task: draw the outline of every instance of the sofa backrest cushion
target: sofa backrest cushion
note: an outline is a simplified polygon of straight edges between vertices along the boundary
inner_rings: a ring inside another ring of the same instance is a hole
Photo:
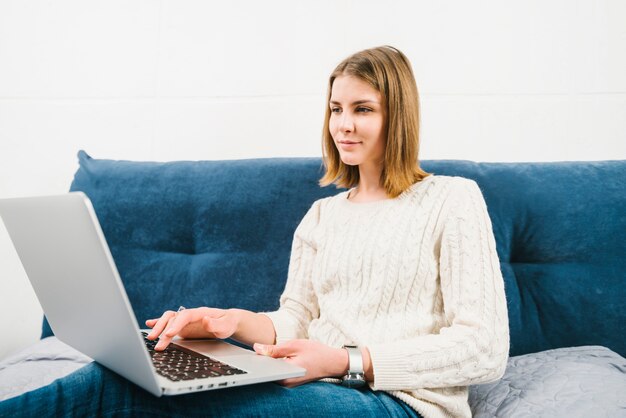
[[[322,173],[321,159],[311,158],[265,159],[160,163],[104,160],[93,159],[81,151],[79,155],[79,168],[70,189],[84,191],[91,199],[139,323],[179,306],[237,307],[257,311],[276,309],[285,282],[293,232],[314,200],[339,192],[334,186],[320,188],[317,183]],[[602,345],[626,355],[626,337],[622,331],[626,310],[626,260],[626,161],[537,163],[478,163],[454,160],[423,161],[422,167],[433,174],[459,176],[474,179],[483,192],[492,222],[506,290],[511,332],[511,356],[565,346]],[[51,334],[48,324],[44,323],[43,337]]]

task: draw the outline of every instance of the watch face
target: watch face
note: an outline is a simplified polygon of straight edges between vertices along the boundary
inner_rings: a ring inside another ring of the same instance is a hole
[[[344,376],[344,377],[342,381],[342,385],[348,387],[352,388],[356,388],[364,386],[366,382],[363,375],[359,374],[351,374]]]

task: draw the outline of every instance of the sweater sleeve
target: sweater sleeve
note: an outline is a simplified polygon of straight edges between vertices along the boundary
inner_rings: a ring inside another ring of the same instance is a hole
[[[319,222],[321,201],[316,201],[308,211],[295,231],[293,240],[286,285],[280,300],[280,308],[276,311],[262,313],[271,319],[275,328],[277,344],[283,342],[294,339],[303,339],[308,338],[308,326],[312,320],[319,317],[319,308],[317,298],[313,288],[311,278],[317,249],[313,235],[315,228]]]
[[[502,376],[507,364],[509,345],[508,319],[504,287],[491,224],[484,199],[477,184],[472,180],[456,178],[440,213],[442,224],[435,239],[439,257],[439,279],[446,325],[435,334],[425,335],[398,342],[376,344],[369,346],[375,378],[373,388],[377,390],[408,390],[412,389],[463,386],[496,380]]]

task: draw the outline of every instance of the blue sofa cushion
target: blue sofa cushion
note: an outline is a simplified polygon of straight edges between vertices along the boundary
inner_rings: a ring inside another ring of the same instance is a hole
[[[78,169],[70,190],[81,190],[91,198],[139,323],[180,305],[195,306],[236,307],[258,311],[276,309],[285,282],[293,231],[314,200],[339,192],[334,186],[319,188],[317,181],[322,173],[321,160],[314,158],[269,159],[157,163],[104,160],[93,159],[81,150]],[[602,345],[626,356],[626,336],[621,331],[626,312],[626,244],[623,238],[626,227],[626,161],[535,163],[478,163],[454,160],[423,161],[423,168],[438,175],[452,175],[475,179],[483,192],[492,221],[506,289],[511,331],[511,356],[561,347],[583,345]],[[44,322],[43,336],[52,335],[49,326]]]

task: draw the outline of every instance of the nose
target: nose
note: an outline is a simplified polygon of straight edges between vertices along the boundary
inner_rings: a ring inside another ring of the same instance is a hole
[[[345,133],[353,132],[354,130],[354,124],[352,116],[349,112],[343,112],[341,117],[340,124],[339,126],[341,131]]]

